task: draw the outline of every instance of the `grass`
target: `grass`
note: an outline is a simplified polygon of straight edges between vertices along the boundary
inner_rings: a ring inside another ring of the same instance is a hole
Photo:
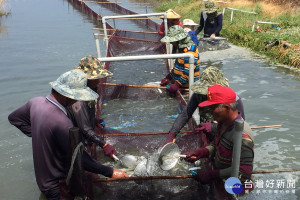
[[[223,27],[220,34],[224,37],[228,38],[230,42],[236,45],[249,48],[255,52],[266,55],[274,62],[288,65],[292,67],[300,69],[300,5],[300,1],[296,0],[265,0],[261,1],[251,0],[235,0],[228,4],[223,4],[219,3],[218,6],[222,8],[224,6],[257,13],[256,15],[234,11],[232,24],[230,21],[230,11],[226,10],[223,19]],[[160,1],[159,5],[156,7],[156,11],[161,12],[165,11],[171,8],[182,16],[181,20],[187,18],[191,18],[197,23],[199,23],[202,4],[197,0],[181,0],[179,4],[177,0],[171,1]],[[262,21],[279,23],[278,25],[262,24],[258,24],[259,28],[262,32],[258,32],[255,26],[255,31],[252,33],[252,25],[254,21]],[[272,42],[276,40],[280,42],[278,46],[266,49],[266,42]],[[285,48],[283,47],[285,43],[291,44],[290,48]],[[281,29],[277,30],[277,26]]]

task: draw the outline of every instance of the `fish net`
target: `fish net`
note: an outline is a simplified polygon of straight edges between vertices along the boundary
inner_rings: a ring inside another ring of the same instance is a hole
[[[93,156],[103,164],[126,171],[132,177],[140,177],[135,180],[124,180],[106,181],[105,177],[94,175],[90,175],[93,187],[89,189],[89,197],[94,199],[211,199],[221,194],[220,199],[226,198],[226,193],[217,193],[212,192],[224,187],[222,182],[218,187],[215,183],[209,186],[201,185],[192,178],[185,176],[190,175],[189,168],[196,166],[187,162],[178,160],[177,166],[167,172],[160,168],[158,160],[159,152],[167,136],[159,133],[168,130],[181,110],[186,104],[186,95],[178,92],[176,98],[170,98],[165,89],[136,87],[128,87],[128,84],[149,85],[156,84],[169,73],[168,60],[159,59],[157,60],[114,62],[105,62],[105,68],[113,72],[113,77],[101,79],[98,89],[99,96],[97,107],[96,117],[104,118],[106,125],[105,129],[96,128],[95,131],[109,143],[115,147],[119,157],[126,155],[131,155],[136,157],[138,161],[134,169],[128,169],[119,161],[115,161],[104,155],[101,148],[93,146],[90,151]],[[146,27],[147,32],[118,30],[107,23],[108,35],[107,57],[160,54],[166,53],[165,44],[160,42],[161,36],[150,31],[157,32],[159,25],[150,19],[135,19],[135,22],[141,24]],[[176,142],[181,152],[197,148],[206,140],[203,135],[200,136],[194,133],[189,133],[178,138]],[[82,1],[70,0],[74,5],[78,6],[93,19],[97,20],[102,18]],[[119,13],[126,15],[136,13],[126,9],[117,4],[101,4],[101,6],[116,10]],[[196,127],[196,122],[192,118],[185,129]],[[146,136],[139,134],[145,132],[156,132],[156,134]],[[113,86],[102,84],[107,82],[117,84]],[[135,133],[135,136],[126,136],[127,132]],[[120,136],[108,136],[114,133],[120,133]],[[201,168],[205,165],[207,164],[199,164]],[[176,176],[181,176],[181,178],[171,178]]]

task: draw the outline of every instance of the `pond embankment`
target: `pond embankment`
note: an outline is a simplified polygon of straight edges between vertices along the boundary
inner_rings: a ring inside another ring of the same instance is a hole
[[[254,0],[231,0],[233,1],[224,3],[220,2],[215,2],[224,13],[223,20],[223,27],[220,34],[225,37],[233,44],[244,47],[249,48],[253,51],[261,55],[265,55],[269,58],[271,62],[287,65],[291,68],[300,69],[300,1],[296,0],[287,0],[281,1],[271,0],[264,0],[260,1]],[[182,16],[181,20],[188,18],[192,19],[198,24],[200,20],[200,15],[204,2],[197,0],[163,1],[157,1],[155,0],[157,12],[162,12],[171,8]],[[258,21],[267,22],[274,22],[274,24],[253,23]],[[229,8],[237,9],[231,15],[232,9]]]

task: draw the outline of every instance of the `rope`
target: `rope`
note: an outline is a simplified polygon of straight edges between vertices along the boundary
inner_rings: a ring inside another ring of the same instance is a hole
[[[66,184],[69,185],[69,183],[73,170],[73,166],[79,150],[80,150],[80,147],[84,145],[83,144],[81,141],[76,147],[74,150],[72,157],[70,168],[68,174],[66,181]]]

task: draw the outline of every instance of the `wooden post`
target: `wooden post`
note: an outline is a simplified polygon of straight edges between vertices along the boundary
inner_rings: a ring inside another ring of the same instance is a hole
[[[75,197],[76,196],[84,196],[85,194],[85,189],[83,181],[83,169],[82,162],[83,146],[79,146],[77,145],[82,144],[81,141],[81,134],[79,130],[80,129],[76,127],[69,129],[69,149],[68,162],[70,167],[67,179],[67,184],[70,194]],[[76,154],[74,156],[74,151],[78,151],[77,152]],[[73,159],[73,164],[72,161],[72,157],[75,156]]]

